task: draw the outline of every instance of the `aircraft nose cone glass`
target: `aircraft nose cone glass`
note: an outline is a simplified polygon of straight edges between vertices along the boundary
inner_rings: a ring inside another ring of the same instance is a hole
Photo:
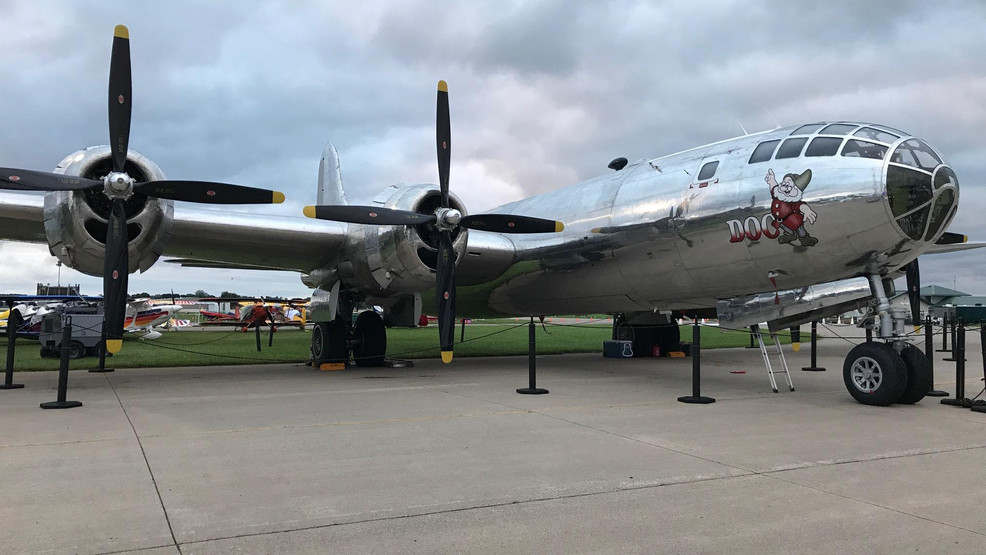
[[[892,212],[900,229],[912,239],[918,241],[933,241],[946,227],[954,212],[958,194],[958,182],[954,173],[928,145],[917,139],[910,139],[900,144],[892,153],[887,171],[887,197]]]

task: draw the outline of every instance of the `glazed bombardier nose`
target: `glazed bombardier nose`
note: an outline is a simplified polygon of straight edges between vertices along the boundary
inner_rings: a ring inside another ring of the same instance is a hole
[[[957,208],[958,194],[958,178],[931,147],[919,139],[911,138],[900,143],[892,153],[888,164],[886,177],[887,199],[897,225],[907,236],[916,241],[930,242],[936,240],[947,227]]]

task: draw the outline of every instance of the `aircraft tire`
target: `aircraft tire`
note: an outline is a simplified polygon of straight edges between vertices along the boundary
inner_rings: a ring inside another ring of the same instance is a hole
[[[889,344],[868,342],[856,346],[850,351],[845,360],[843,371],[846,388],[854,399],[863,404],[878,406],[887,406],[901,399],[907,387],[907,379],[908,371],[903,359]]]
[[[346,343],[346,328],[342,318],[338,317],[334,320],[327,322],[317,322],[313,327],[311,340],[312,364],[317,367],[324,363],[345,363],[348,358]]]
[[[895,402],[903,404],[913,404],[922,400],[933,387],[933,376],[930,362],[925,354],[919,349],[911,345],[906,345],[900,354],[906,366],[908,381],[906,389],[900,398]]]
[[[369,310],[360,313],[357,317],[354,326],[354,337],[353,356],[358,367],[383,367],[386,350],[386,330],[383,320],[376,312]]]
[[[69,358],[75,360],[83,358],[86,356],[86,348],[81,342],[77,341],[72,341],[69,346]]]

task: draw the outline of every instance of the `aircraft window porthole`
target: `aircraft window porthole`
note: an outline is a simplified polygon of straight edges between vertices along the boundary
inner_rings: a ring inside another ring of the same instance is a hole
[[[780,142],[780,140],[772,140],[770,141],[766,141],[761,143],[756,147],[749,160],[749,164],[764,162],[770,160],[777,146]]]
[[[777,159],[793,158],[798,157],[801,153],[802,149],[807,141],[807,138],[792,138],[784,141],[779,148],[775,157]]]
[[[716,161],[712,161],[714,162],[709,162],[703,165],[700,171],[697,179],[700,181],[706,180],[714,176],[718,166],[720,162]]]
[[[886,156],[888,149],[886,146],[875,143],[853,139],[849,139],[846,143],[842,151],[842,156],[847,157],[857,157],[881,160]]]
[[[869,139],[887,143],[892,143],[899,139],[899,136],[870,127],[863,127],[853,134],[854,137],[860,137],[865,139]]]
[[[833,156],[837,153],[842,142],[842,138],[824,137],[817,137],[811,141],[805,152],[805,157],[810,157]]]
[[[819,129],[824,124],[818,123],[816,124],[812,124],[804,125],[798,128],[791,133],[792,136],[797,135],[808,135],[813,133]]]
[[[858,126],[854,124],[833,124],[822,129],[819,133],[823,134],[834,135],[845,135],[857,128]]]

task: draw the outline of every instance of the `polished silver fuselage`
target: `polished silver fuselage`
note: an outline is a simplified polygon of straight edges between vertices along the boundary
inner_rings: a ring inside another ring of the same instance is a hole
[[[607,175],[504,206],[500,211],[563,220],[567,229],[558,236],[511,236],[517,248],[519,275],[496,286],[489,298],[489,306],[500,313],[626,312],[630,311],[684,309],[713,306],[716,300],[750,293],[782,290],[858,276],[893,272],[923,252],[948,224],[926,241],[909,238],[897,225],[887,200],[886,176],[889,157],[879,159],[839,156],[796,157],[749,164],[752,151],[761,142],[788,137],[793,127],[743,137],[652,160],[643,160]],[[769,168],[778,176],[810,169],[813,174],[802,199],[818,214],[814,224],[804,224],[818,243],[807,248],[796,242],[782,244],[764,234],[779,235],[771,226],[771,190],[765,179]],[[702,165],[718,159],[719,169],[711,179],[696,179]],[[736,237],[736,229],[742,229],[742,240]]]

